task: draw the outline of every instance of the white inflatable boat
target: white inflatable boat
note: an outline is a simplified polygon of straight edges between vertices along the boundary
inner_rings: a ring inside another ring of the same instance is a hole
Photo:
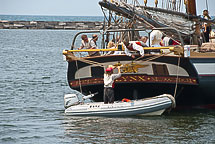
[[[142,99],[138,100],[132,100],[128,102],[117,101],[112,104],[105,104],[102,102],[84,103],[79,100],[77,95],[75,94],[66,94],[64,98],[65,104],[65,109],[66,107],[65,113],[69,115],[78,116],[121,116],[142,115],[160,115],[167,109],[175,106],[175,100],[173,96],[168,94],[165,94],[149,98]],[[86,99],[91,97],[94,95],[91,95],[83,97],[83,99]]]

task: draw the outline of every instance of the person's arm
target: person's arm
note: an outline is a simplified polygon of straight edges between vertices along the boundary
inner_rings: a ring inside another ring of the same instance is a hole
[[[119,66],[117,67],[118,71],[118,74],[121,74],[121,69],[120,71],[121,66]]]
[[[80,47],[77,49],[80,50],[84,48],[83,42],[82,40]]]
[[[113,77],[113,81],[114,80],[118,78],[121,77],[121,72],[120,68],[122,67],[118,66],[117,68],[118,70],[118,74],[113,74],[112,79]]]
[[[208,24],[204,23],[204,32],[208,31],[207,30],[207,25]]]
[[[84,48],[84,46],[82,45],[77,49],[80,50]]]

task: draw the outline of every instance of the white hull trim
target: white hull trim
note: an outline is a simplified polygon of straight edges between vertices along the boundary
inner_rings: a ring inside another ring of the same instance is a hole
[[[194,63],[194,65],[199,75],[215,75],[215,63]]]

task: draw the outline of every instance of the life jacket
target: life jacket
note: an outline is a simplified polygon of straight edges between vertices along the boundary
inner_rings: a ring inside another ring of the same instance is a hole
[[[123,97],[122,102],[131,102],[131,100],[126,98],[124,98]]]

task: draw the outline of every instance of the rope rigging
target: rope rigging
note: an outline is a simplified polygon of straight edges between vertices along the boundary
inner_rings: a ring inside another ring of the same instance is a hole
[[[131,18],[130,21],[129,21],[132,27],[129,28],[135,27],[133,27],[136,21],[136,19],[139,19],[139,21],[147,25],[151,28],[157,28],[140,16],[138,15],[140,14],[135,11],[140,12],[139,8],[138,10],[137,8],[137,4],[141,10],[141,13],[151,16],[144,8],[144,7],[140,7],[139,1],[135,0],[132,1],[133,5],[130,5],[125,2],[121,1],[120,4],[127,8],[134,13],[132,14],[128,13],[128,14]],[[113,15],[115,13],[111,11],[109,11],[109,17],[106,15],[105,10],[101,5],[101,8],[104,15],[104,21],[103,30],[105,30],[101,33],[100,34],[104,35],[108,29],[112,28],[112,26],[117,26],[118,28],[123,27],[120,25],[124,22],[123,21],[122,15],[117,21],[116,12],[115,15],[115,19]],[[72,60],[75,60],[76,64],[77,72],[78,70],[78,62],[76,61],[79,61],[92,65],[105,68],[107,65],[95,61],[84,59],[86,58],[78,58],[73,55],[71,56]],[[139,63],[143,64],[144,62],[148,62],[169,54],[173,52],[167,52],[169,53],[158,55],[152,56],[143,60],[140,60],[144,57],[141,57],[141,56],[135,59],[131,62],[125,63],[123,63],[123,65],[135,63]],[[167,6],[173,10],[178,11],[180,11],[181,7],[181,0],[175,1],[177,0],[167,0]],[[178,66],[177,73],[176,84],[174,94],[174,99],[176,94],[178,83],[178,76],[180,61],[180,57],[179,55],[178,62]],[[80,78],[78,73],[80,89],[80,90],[82,94],[82,86]],[[155,12],[153,16],[158,18],[156,19],[160,19],[162,18],[158,15],[155,15],[159,12]],[[184,23],[180,25],[176,23],[173,23],[173,24],[184,27],[183,26],[187,24],[185,23]],[[105,29],[106,25],[105,26],[106,21],[105,23],[106,20],[108,23],[108,28]],[[107,39],[109,39],[109,33],[106,38]],[[168,35],[163,32],[162,31],[163,35]],[[130,36],[129,32],[128,35],[128,36],[133,37],[132,35]],[[112,23],[112,19],[113,21],[115,23]],[[171,39],[175,40],[174,38]],[[163,2],[162,5],[164,5]],[[187,29],[188,31],[190,30],[188,29]],[[147,32],[146,29],[145,32]],[[165,21],[164,19],[163,22]]]

